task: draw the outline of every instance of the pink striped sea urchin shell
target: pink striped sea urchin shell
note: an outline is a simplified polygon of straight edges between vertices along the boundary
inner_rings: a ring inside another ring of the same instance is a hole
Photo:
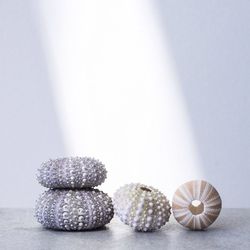
[[[177,221],[182,225],[193,230],[200,230],[204,229],[208,227],[216,220],[219,215],[222,206],[222,202],[219,194],[213,186],[207,182],[203,180],[194,180],[183,184],[176,191],[173,197],[172,206],[173,215]]]

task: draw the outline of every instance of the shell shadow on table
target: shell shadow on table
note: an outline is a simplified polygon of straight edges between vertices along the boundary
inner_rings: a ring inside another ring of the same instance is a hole
[[[47,229],[41,226],[36,228],[36,233],[33,233],[33,242],[37,242],[36,243],[35,249],[44,249],[48,250],[53,249],[75,249],[73,250],[84,249],[87,245],[88,249],[100,248],[103,249],[103,246],[108,244],[111,240],[113,234],[110,226],[105,226],[95,229],[91,230],[79,231],[66,231]]]

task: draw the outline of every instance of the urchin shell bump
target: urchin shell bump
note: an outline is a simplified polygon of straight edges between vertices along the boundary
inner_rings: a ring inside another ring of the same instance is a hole
[[[53,229],[64,230],[88,230],[97,228],[101,227],[110,222],[114,214],[112,202],[111,198],[108,195],[97,189],[77,190],[60,190],[58,189],[52,190],[51,189],[44,192],[40,197],[37,202],[35,210],[35,215],[37,219],[44,227]]]
[[[171,213],[170,210],[171,208],[168,200],[165,195],[158,190],[152,187],[137,183],[137,184],[131,183],[133,184],[128,184],[118,189],[115,193],[113,198],[113,202],[116,215],[120,218],[121,221],[139,231],[152,231],[161,228],[169,219]]]
[[[183,184],[177,189],[173,197],[172,208],[173,214],[176,220],[182,225],[193,230],[201,230],[206,228],[212,224],[216,220],[219,215],[222,206],[222,202],[219,194],[213,186],[207,182],[202,180],[194,180]]]
[[[97,186],[104,182],[107,172],[104,165],[99,161],[95,159],[88,157],[66,157],[47,161],[42,164],[38,171],[37,179],[42,186],[49,188],[69,188],[74,189],[88,187],[92,187]]]

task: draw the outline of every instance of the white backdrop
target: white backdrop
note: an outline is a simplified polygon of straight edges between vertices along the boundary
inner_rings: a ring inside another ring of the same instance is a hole
[[[246,66],[250,50],[247,46],[243,47],[245,40],[250,40],[248,29],[241,30],[243,21],[248,18],[247,11],[230,1],[225,9],[214,1],[208,7],[204,4],[196,5],[194,0],[188,4],[183,1],[114,1],[39,1],[39,5],[27,0],[22,3],[15,1],[1,3],[0,14],[0,29],[3,38],[0,42],[0,60],[1,108],[2,120],[0,126],[3,175],[0,206],[13,206],[32,207],[37,196],[42,189],[35,179],[36,169],[43,160],[67,155],[92,156],[103,161],[108,171],[108,178],[100,188],[112,195],[118,186],[131,182],[141,182],[160,188],[170,199],[177,186],[188,180],[198,178],[206,179],[216,186],[222,196],[225,207],[250,207],[250,201],[242,198],[247,196],[249,169],[250,123],[246,115],[249,110],[249,74]]]

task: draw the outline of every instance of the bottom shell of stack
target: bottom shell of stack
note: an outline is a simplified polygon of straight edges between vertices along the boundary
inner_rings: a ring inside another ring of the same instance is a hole
[[[110,222],[113,217],[114,213],[112,202],[111,198],[107,194],[97,189],[88,188],[90,189],[73,190],[59,189],[51,189],[46,191],[41,195],[37,201],[35,211],[35,215],[37,219],[44,227],[53,229],[62,230],[76,231],[85,230],[89,230],[101,227],[105,225]]]

